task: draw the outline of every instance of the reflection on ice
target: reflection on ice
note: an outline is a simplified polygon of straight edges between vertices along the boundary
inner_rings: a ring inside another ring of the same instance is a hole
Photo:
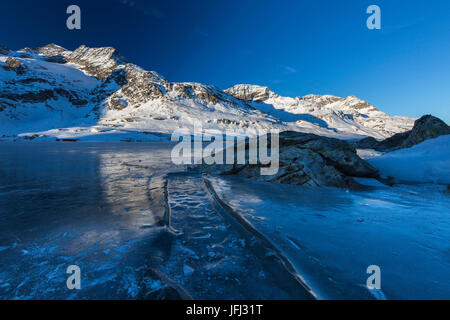
[[[153,174],[176,169],[171,165],[167,143],[136,144],[114,143],[92,144],[86,143],[66,144],[49,143],[17,144],[2,143],[0,147],[0,271],[0,298],[138,298],[137,271],[152,254],[147,248],[140,250],[157,237],[161,229],[153,212],[148,197],[148,182]],[[67,278],[66,269],[71,264],[79,265],[83,274],[82,281],[83,291],[69,291],[64,284]]]

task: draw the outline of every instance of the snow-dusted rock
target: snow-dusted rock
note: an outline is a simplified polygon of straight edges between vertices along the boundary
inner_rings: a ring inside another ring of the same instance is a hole
[[[267,87],[260,86],[256,85],[240,84],[226,90],[224,91],[235,97],[242,100],[252,101],[256,101],[260,102],[265,101],[271,97],[275,96],[277,95]]]
[[[25,69],[26,69],[23,64],[23,63],[15,59],[11,58],[7,58],[5,62],[4,70],[8,71],[12,71],[16,72],[17,75],[21,75],[25,73]]]
[[[245,164],[220,164],[208,165],[204,162],[199,166],[201,171],[208,173],[221,174],[232,174],[248,178],[271,182],[300,185],[331,186],[345,188],[351,188],[359,186],[351,177],[377,177],[377,170],[357,155],[355,150],[347,143],[338,139],[323,137],[317,135],[288,131],[279,134],[279,171],[273,175],[261,175],[261,164],[248,164],[248,159]],[[246,142],[246,150],[250,147]]]

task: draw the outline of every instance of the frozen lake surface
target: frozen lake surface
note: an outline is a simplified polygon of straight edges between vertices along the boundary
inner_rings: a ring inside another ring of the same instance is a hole
[[[450,299],[450,246],[449,197],[442,194],[442,186],[435,185],[384,187],[375,187],[364,191],[352,192],[330,188],[304,188],[286,185],[275,185],[230,177],[208,177],[209,187],[202,176],[173,165],[170,159],[171,145],[166,142],[134,143],[0,143],[0,299],[159,299],[163,298],[242,299],[366,298],[437,298]],[[365,287],[368,265],[378,265],[381,269],[381,290],[371,292]],[[66,286],[68,265],[78,265],[81,270],[81,290],[69,290]]]
[[[292,262],[305,279],[315,290],[319,298],[336,299],[374,298],[379,299],[450,299],[450,197],[442,193],[445,187],[437,185],[399,185],[391,188],[361,178],[360,182],[377,185],[362,191],[348,191],[332,188],[302,187],[256,182],[240,178],[211,178],[212,184],[220,198],[275,244]],[[366,283],[368,276],[367,267],[377,265],[381,270],[381,290],[367,290]]]

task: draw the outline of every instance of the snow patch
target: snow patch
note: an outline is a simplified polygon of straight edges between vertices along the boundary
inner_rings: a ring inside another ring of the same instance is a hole
[[[407,149],[398,150],[379,157],[366,159],[369,163],[379,170],[381,175],[386,177],[390,176],[395,178],[396,182],[403,183],[427,183],[450,184],[450,135],[446,135],[431,139]]]

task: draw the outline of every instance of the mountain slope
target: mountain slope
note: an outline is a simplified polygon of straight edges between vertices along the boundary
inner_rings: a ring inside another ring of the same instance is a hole
[[[300,131],[335,137],[348,138],[367,136],[382,138],[412,128],[413,119],[402,117],[391,117],[355,97],[340,98],[332,96],[281,97],[264,87],[241,85],[222,91],[215,87],[196,83],[172,83],[154,71],[146,71],[131,63],[111,47],[93,48],[81,46],[73,52],[53,44],[38,48],[24,48],[16,52],[0,46],[0,136],[14,139],[22,137],[45,139],[64,138],[95,138],[100,140],[116,135],[121,138],[138,134],[142,138],[144,133],[170,134],[178,128],[192,130],[194,122],[201,121],[205,130],[230,130],[237,134],[248,133],[255,134],[272,129]],[[147,139],[153,139],[159,135],[146,135]]]

